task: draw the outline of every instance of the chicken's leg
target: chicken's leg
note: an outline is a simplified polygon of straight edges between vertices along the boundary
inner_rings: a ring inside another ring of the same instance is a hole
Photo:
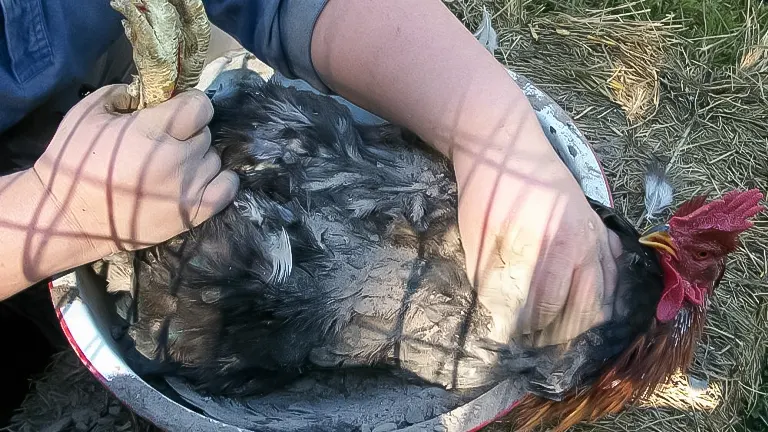
[[[122,21],[126,35],[133,47],[133,56],[138,72],[129,88],[129,93],[138,100],[138,109],[154,106],[169,99],[175,94],[195,86],[198,81],[206,56],[210,38],[210,25],[201,0],[111,0],[111,6],[126,18]]]

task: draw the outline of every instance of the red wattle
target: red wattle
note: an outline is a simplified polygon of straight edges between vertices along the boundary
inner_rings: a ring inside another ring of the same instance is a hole
[[[660,254],[663,273],[664,274],[663,281],[664,286],[661,298],[657,306],[656,317],[660,322],[667,322],[675,318],[677,314],[682,307],[684,298],[686,297],[686,285],[691,286],[686,281],[682,280],[678,272],[672,264],[672,257],[665,253]]]

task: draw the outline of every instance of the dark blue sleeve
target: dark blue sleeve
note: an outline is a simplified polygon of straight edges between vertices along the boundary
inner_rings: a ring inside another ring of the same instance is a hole
[[[70,86],[88,76],[96,62],[116,39],[124,33],[120,22],[121,16],[111,8],[107,0],[86,1],[70,0],[0,0],[0,134],[13,125],[52,96],[60,93]]]
[[[311,40],[315,23],[328,0],[204,0],[205,7],[211,22],[236,39],[245,48],[250,51],[266,64],[291,79],[303,79],[322,92],[331,93],[316,72],[311,59]]]

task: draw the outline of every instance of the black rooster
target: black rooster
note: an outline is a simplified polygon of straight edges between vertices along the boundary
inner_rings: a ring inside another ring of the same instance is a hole
[[[448,160],[411,137],[407,143],[399,129],[391,126],[363,126],[354,123],[347,108],[327,97],[265,81],[255,72],[238,70],[236,79],[208,92],[216,110],[210,128],[223,165],[241,176],[241,190],[232,206],[206,223],[159,246],[137,252],[131,260],[136,312],[127,333],[139,355],[129,357],[138,371],[185,376],[201,390],[215,394],[244,395],[271,390],[311,369],[369,366],[383,366],[446,388],[482,388],[515,374],[531,374],[532,391],[555,399],[597,370],[603,360],[621,352],[638,332],[644,331],[661,295],[661,272],[653,250],[637,242],[638,234],[629,224],[598,203],[592,203],[610,227],[622,235],[626,253],[614,322],[583,335],[568,346],[529,349],[524,339],[502,346],[485,339],[493,327],[487,311],[477,303],[465,271],[465,259],[458,231],[456,185]]]

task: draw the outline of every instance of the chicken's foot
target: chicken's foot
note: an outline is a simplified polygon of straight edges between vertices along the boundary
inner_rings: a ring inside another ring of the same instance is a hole
[[[138,99],[138,109],[151,107],[170,99],[173,95],[193,87],[197,84],[206,56],[210,39],[210,25],[201,0],[111,0],[111,6],[126,18],[122,21],[125,33],[133,48],[133,57],[138,73],[129,87],[129,94]]]

